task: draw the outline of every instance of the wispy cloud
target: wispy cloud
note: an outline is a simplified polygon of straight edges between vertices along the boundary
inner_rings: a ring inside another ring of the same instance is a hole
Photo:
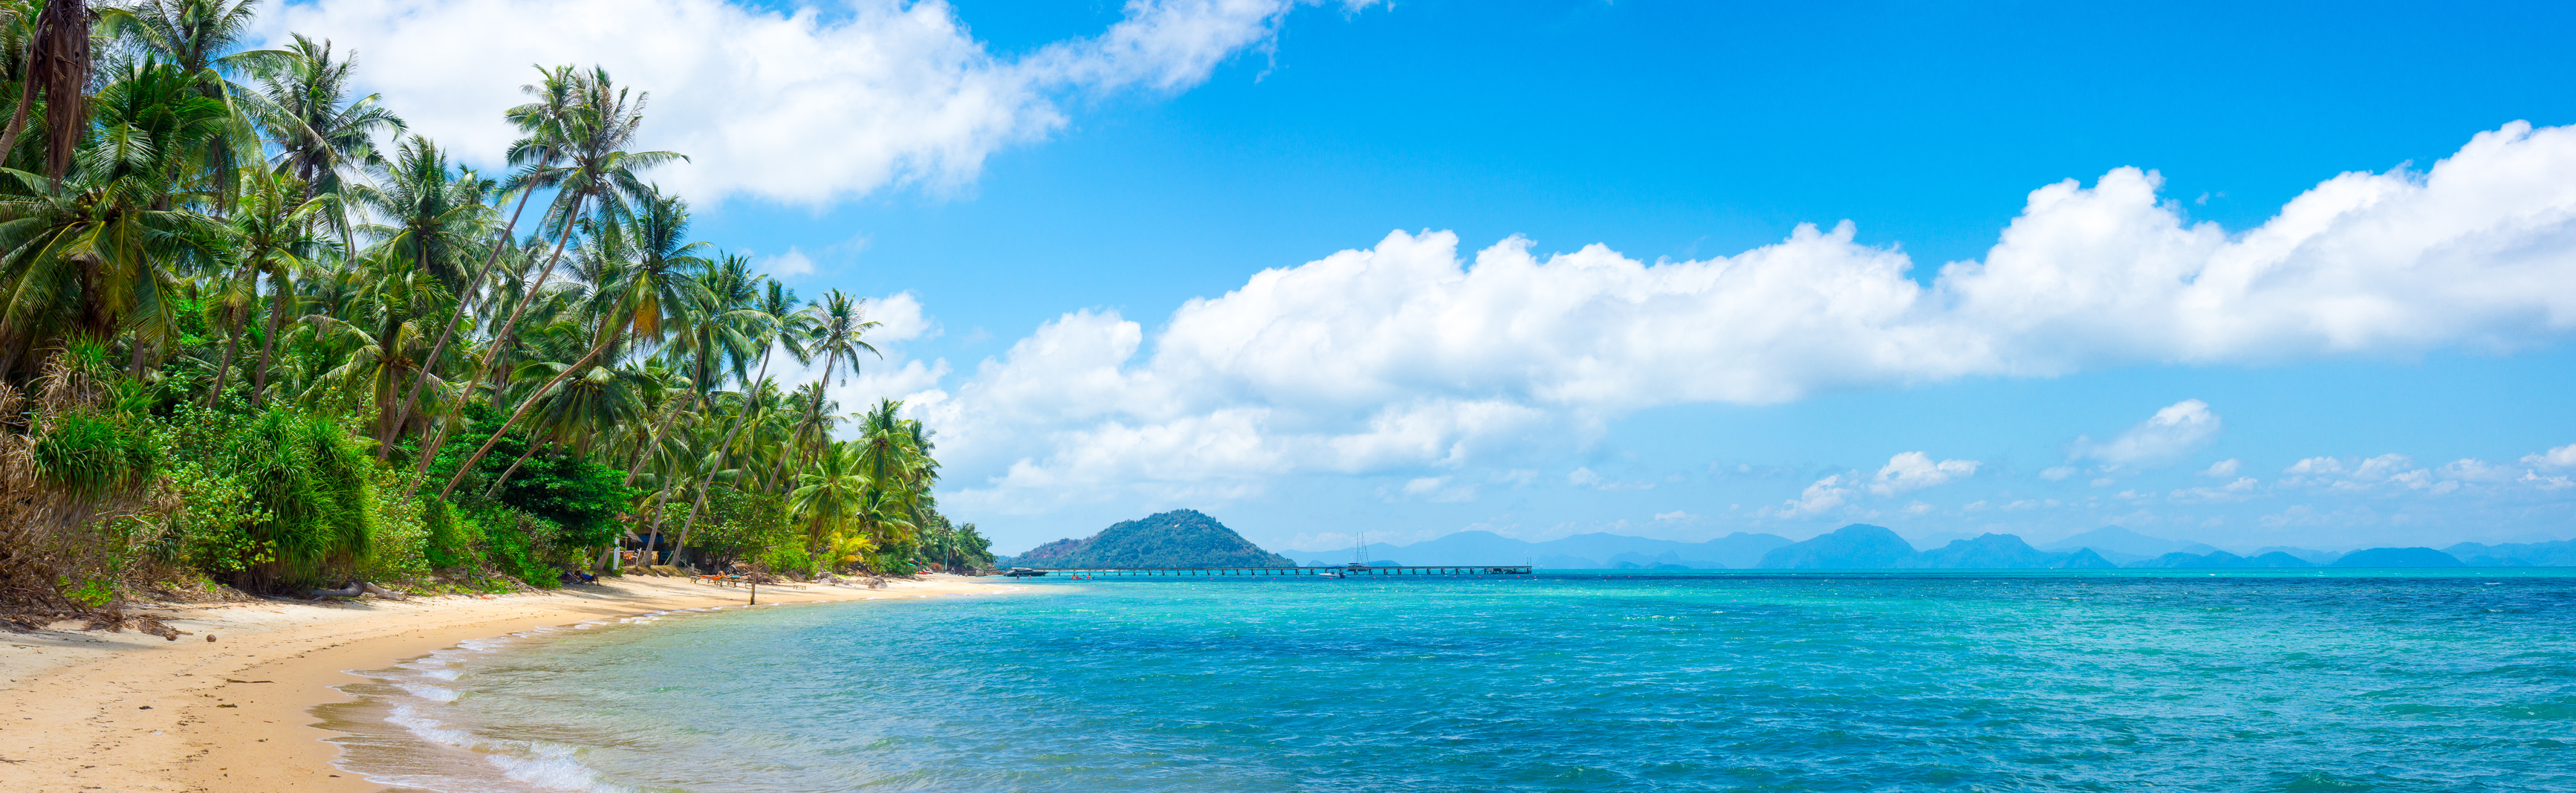
[[[364,63],[356,78],[422,130],[470,161],[495,162],[514,135],[500,111],[526,100],[515,89],[536,76],[530,65],[603,65],[624,84],[653,93],[644,145],[683,152],[693,159],[654,174],[664,184],[703,202],[734,195],[815,207],[901,184],[957,190],[975,177],[990,156],[1008,146],[1039,139],[1068,123],[1058,97],[1118,90],[1175,91],[1203,82],[1220,63],[1274,39],[1285,16],[1308,0],[1137,0],[1126,4],[1124,18],[1096,36],[1058,41],[1017,60],[989,52],[949,3],[866,0],[780,11],[722,0],[314,0],[273,5],[259,21],[273,42],[291,31],[329,39]]]

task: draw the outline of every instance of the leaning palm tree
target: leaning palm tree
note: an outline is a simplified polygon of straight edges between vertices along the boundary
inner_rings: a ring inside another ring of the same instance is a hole
[[[629,152],[624,149],[634,140],[648,96],[615,87],[603,68],[580,78],[575,84],[578,100],[550,130],[567,164],[558,181],[560,210],[556,215],[557,243],[534,288],[543,288],[583,216],[584,202],[597,201],[600,226],[612,226],[625,217],[629,199],[644,199],[649,212],[663,207],[658,192],[642,181],[636,172],[683,157],[664,151]],[[624,330],[646,331],[658,338],[660,317],[657,313],[662,298],[657,287],[625,290],[626,304],[619,307],[622,321],[605,322],[592,357],[616,343]],[[451,491],[510,427],[534,405],[524,402],[460,468],[441,495]],[[521,304],[494,334],[495,342],[482,367],[488,369],[490,357],[506,346],[526,303]],[[677,226],[686,227],[684,205]],[[575,368],[589,364],[587,358]]]
[[[520,171],[498,191],[503,197],[514,190],[519,195],[507,222],[493,239],[490,252],[460,292],[432,350],[432,357],[446,349],[464,315],[514,241],[513,234],[532,196],[539,190],[555,187],[559,174],[554,166],[562,154],[560,143],[561,120],[570,112],[575,94],[571,70],[569,66],[540,71],[547,77],[536,84],[522,85],[522,91],[540,98],[505,112],[505,116],[524,136],[512,145],[506,160]],[[412,410],[426,384],[426,378],[416,381],[404,399],[403,411]],[[424,471],[435,454],[437,441],[425,445],[414,471]],[[479,372],[471,379],[480,380]]]
[[[762,349],[758,374],[744,382],[742,410],[730,423],[723,439],[716,446],[718,454],[731,455],[742,431],[756,422],[764,391],[769,385],[767,370],[772,351],[784,347],[800,358],[804,358],[802,343],[809,321],[800,314],[786,309],[793,304],[793,293],[778,282],[764,278],[766,290],[750,301],[751,305],[728,313],[748,331],[744,340]],[[687,536],[709,495],[702,486],[683,525],[682,536]],[[725,266],[731,268],[747,264],[739,257],[728,257]],[[702,348],[699,357],[703,360],[709,353]],[[718,291],[719,287],[710,287],[710,293]],[[746,279],[739,282],[745,285],[752,283]],[[727,295],[739,294],[725,289]]]

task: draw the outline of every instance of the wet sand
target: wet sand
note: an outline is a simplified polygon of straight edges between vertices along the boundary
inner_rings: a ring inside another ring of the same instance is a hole
[[[275,602],[143,608],[189,634],[172,641],[144,634],[71,631],[0,635],[0,777],[12,780],[12,791],[349,791],[355,793],[387,790],[331,765],[338,751],[311,708],[349,699],[329,687],[358,681],[343,670],[376,669],[476,638],[661,610],[743,604],[747,591],[680,579],[639,577],[549,592],[490,596],[457,596],[319,604]],[[846,586],[762,587],[762,604],[992,594],[1014,589],[992,580],[940,575],[874,589]]]

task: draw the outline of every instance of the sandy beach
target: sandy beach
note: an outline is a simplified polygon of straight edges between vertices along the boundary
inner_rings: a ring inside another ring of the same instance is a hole
[[[329,687],[359,680],[343,670],[379,668],[469,640],[542,627],[663,610],[744,604],[746,591],[680,579],[635,577],[598,585],[524,594],[314,603],[268,601],[200,606],[158,606],[135,611],[164,615],[169,625],[190,633],[173,640],[132,632],[57,631],[6,635],[0,666],[8,701],[0,723],[0,777],[12,780],[12,791],[379,791],[388,789],[331,765],[338,750],[308,711],[316,705],[348,699]],[[872,589],[846,586],[762,587],[762,604],[992,594],[1013,589],[989,580],[942,575]]]

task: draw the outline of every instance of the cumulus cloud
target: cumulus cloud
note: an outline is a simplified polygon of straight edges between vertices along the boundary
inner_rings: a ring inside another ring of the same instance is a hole
[[[643,145],[682,152],[693,160],[655,174],[665,185],[702,200],[737,195],[813,206],[901,184],[961,187],[1000,148],[1042,137],[1066,123],[1058,96],[1129,88],[1168,91],[1194,86],[1230,57],[1272,41],[1284,16],[1308,0],[1131,0],[1121,21],[1094,37],[1057,42],[1016,60],[993,55],[947,2],[852,0],[778,11],[718,0],[315,0],[274,6],[260,19],[272,43],[291,31],[333,40],[340,52],[356,51],[363,65],[357,79],[423,131],[469,160],[495,161],[514,136],[500,112],[526,100],[515,90],[535,77],[534,65],[602,65],[624,84],[653,93]]]
[[[1886,465],[1875,474],[1868,487],[1871,493],[1881,496],[1891,496],[1899,493],[1936,486],[1973,475],[1981,464],[1977,461],[1963,460],[1945,460],[1936,462],[1922,451],[1895,454]]]
[[[756,268],[761,272],[780,278],[792,278],[812,274],[816,269],[816,263],[797,247],[791,246],[785,253],[774,256],[761,257],[756,262]]]
[[[2222,478],[2236,477],[2241,467],[2241,460],[2232,458],[2214,463],[2202,472],[2203,477]]]
[[[1472,501],[1476,498],[1477,487],[1473,484],[1453,484],[1453,477],[1447,476],[1413,478],[1401,487],[1402,499],[1427,501],[1437,503],[1450,503]]]
[[[1768,514],[1783,518],[1799,518],[1816,516],[1844,505],[1855,492],[1852,488],[1844,485],[1844,475],[1838,474],[1828,476],[1807,486],[1796,499],[1791,500],[1776,509],[1768,510]]]
[[[1609,420],[1640,408],[1683,403],[1773,404],[1828,390],[1944,381],[1969,376],[2044,376],[2134,363],[2241,364],[2334,357],[2404,355],[2447,346],[2507,351],[2564,338],[2576,324],[2576,130],[2515,124],[2480,135],[2426,172],[2344,173],[2295,198],[2266,224],[2237,234],[2185,218],[2148,171],[2117,168],[2089,187],[2071,181],[2040,188],[1982,261],[1949,263],[1925,286],[1901,251],[1855,243],[1853,226],[1801,226],[1779,243],[1716,259],[1645,263],[1598,245],[1544,257],[1517,236],[1464,256],[1450,232],[1392,232],[1374,245],[1256,274],[1230,293],[1188,301],[1154,334],[1113,312],[1077,311],[1049,323],[954,387],[949,434],[990,464],[953,470],[1012,471],[973,494],[1002,500],[1015,482],[1086,481],[1075,461],[1107,460],[1083,444],[1204,427],[1229,433],[1207,447],[1228,450],[1189,476],[1241,476],[1247,484],[1279,471],[1363,472],[1479,464],[1526,468],[1598,438]],[[2185,399],[2108,441],[2083,440],[2077,455],[2115,469],[2168,462],[2214,440],[2222,422],[2206,403]],[[1799,500],[1877,485],[1853,473]],[[2043,478],[2071,478],[2072,465],[2043,472]],[[1144,471],[1142,462],[1095,470]]]
[[[2520,460],[2528,465],[2551,468],[2563,468],[2576,467],[2576,443],[2550,449],[2545,452],[2525,456]]]
[[[2161,409],[2147,420],[2107,442],[2094,442],[2082,437],[2076,442],[2075,456],[2097,459],[2116,466],[2149,464],[2171,460],[2207,444],[2214,439],[2221,427],[2221,420],[2206,403],[2196,399],[2188,399]]]

